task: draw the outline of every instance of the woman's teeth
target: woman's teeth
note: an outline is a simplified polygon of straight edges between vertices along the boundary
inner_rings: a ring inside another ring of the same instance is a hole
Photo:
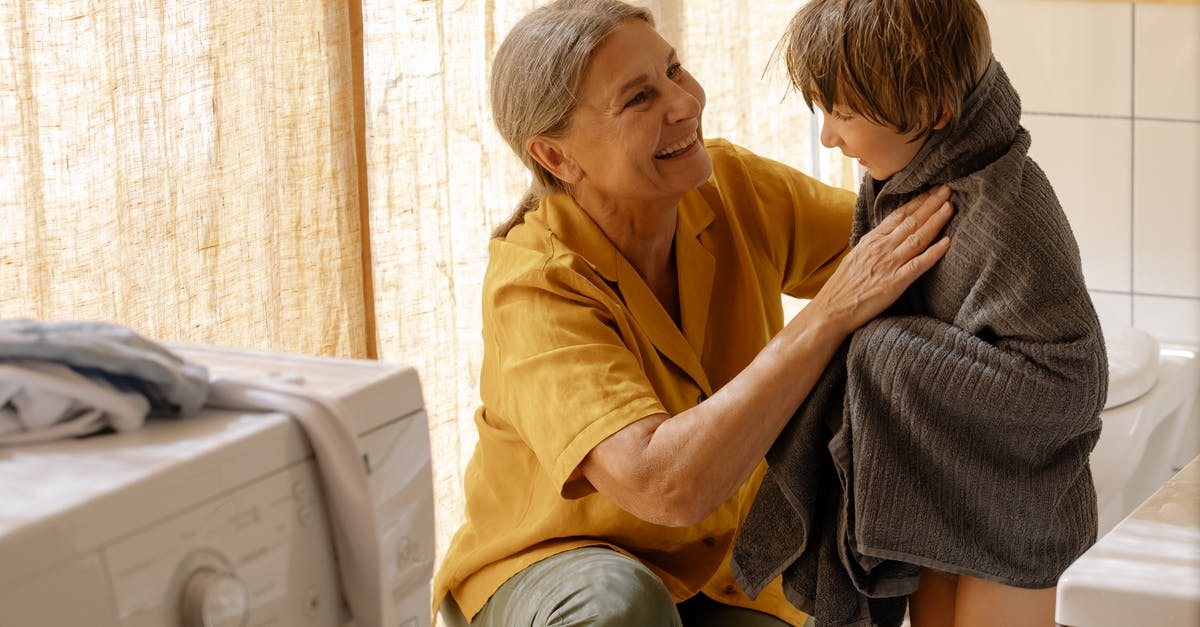
[[[693,135],[667,147],[662,151],[654,155],[656,159],[664,159],[672,157],[692,146],[697,139],[696,135]]]

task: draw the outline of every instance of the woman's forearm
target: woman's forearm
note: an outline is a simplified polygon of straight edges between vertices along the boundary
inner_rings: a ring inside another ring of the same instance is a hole
[[[833,327],[819,312],[805,309],[776,336],[742,372],[704,402],[663,422],[655,431],[646,450],[649,455],[671,459],[671,464],[663,475],[660,493],[668,496],[662,500],[682,524],[692,524],[704,518],[732,495],[748,479],[830,362],[847,333]]]

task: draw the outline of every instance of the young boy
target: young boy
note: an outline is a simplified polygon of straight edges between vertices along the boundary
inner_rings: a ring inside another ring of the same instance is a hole
[[[822,143],[858,160],[865,172],[856,207],[854,241],[912,196],[936,185],[949,185],[956,214],[946,231],[953,242],[946,256],[886,314],[857,332],[768,455],[771,468],[738,537],[732,560],[738,583],[754,595],[772,575],[782,572],[789,599],[823,626],[898,623],[906,594],[912,626],[1053,625],[1056,578],[1095,539],[1096,505],[1088,458],[1099,434],[1099,418],[1107,391],[1107,363],[1099,322],[1083,281],[1077,245],[1049,181],[1027,154],[1031,136],[1020,124],[1020,100],[991,51],[986,19],[975,0],[812,0],[797,13],[780,43],[791,82],[823,114]]]

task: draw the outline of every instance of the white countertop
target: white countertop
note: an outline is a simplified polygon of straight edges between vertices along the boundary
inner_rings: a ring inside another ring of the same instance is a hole
[[[1073,627],[1127,627],[1131,625],[1154,625],[1158,627],[1195,627],[1200,625],[1200,456],[1193,460],[1067,569],[1058,584],[1056,619],[1057,624]]]

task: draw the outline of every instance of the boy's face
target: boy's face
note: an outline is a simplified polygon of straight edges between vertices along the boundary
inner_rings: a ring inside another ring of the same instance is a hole
[[[921,148],[927,138],[913,141],[917,134],[900,134],[895,129],[877,124],[841,105],[835,105],[832,111],[826,111],[819,103],[813,102],[824,114],[820,140],[824,146],[841,150],[846,157],[857,159],[874,180],[886,180],[907,166]]]

